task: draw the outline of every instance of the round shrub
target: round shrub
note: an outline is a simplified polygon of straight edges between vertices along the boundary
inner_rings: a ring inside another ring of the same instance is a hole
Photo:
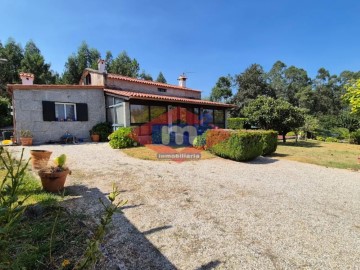
[[[325,138],[321,136],[316,136],[316,140],[321,141],[325,141]]]
[[[350,133],[350,143],[355,144],[356,144],[360,145],[360,129],[354,132]]]
[[[127,148],[132,147],[137,145],[137,143],[134,139],[133,129],[130,127],[123,127],[118,129],[111,134],[109,136],[110,141],[109,142],[110,146],[115,149]]]
[[[333,137],[327,137],[325,141],[328,142],[338,142],[338,139]]]
[[[193,147],[199,149],[204,149],[206,144],[206,132],[205,132],[201,135],[196,136],[193,142]]]

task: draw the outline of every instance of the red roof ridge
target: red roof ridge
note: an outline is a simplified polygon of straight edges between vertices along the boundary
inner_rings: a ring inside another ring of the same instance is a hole
[[[199,90],[188,88],[170,84],[163,83],[152,81],[139,79],[125,76],[117,74],[109,73],[107,74],[108,78],[109,78],[127,81],[133,82],[140,83],[157,86],[184,90],[188,91],[192,91],[201,92],[201,90]]]
[[[209,101],[205,100],[197,99],[185,98],[173,96],[151,94],[139,92],[125,90],[107,89],[105,87],[104,92],[126,97],[131,98],[140,99],[161,100],[166,101],[170,101],[178,103],[187,103],[196,104],[209,105],[225,107],[235,107],[235,105]]]

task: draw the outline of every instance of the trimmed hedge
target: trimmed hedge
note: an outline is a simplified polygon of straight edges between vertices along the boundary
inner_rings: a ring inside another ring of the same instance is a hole
[[[231,132],[230,130],[218,129],[211,129],[213,130],[208,130],[206,133],[206,149],[209,149],[213,147],[213,146],[222,142],[229,138],[231,134]]]
[[[269,155],[275,152],[277,148],[278,138],[278,132],[270,130],[268,131],[256,131],[258,132],[261,134],[262,134],[263,147],[263,151],[262,155]]]
[[[234,130],[240,129],[244,129],[246,124],[248,120],[248,118],[228,118],[227,121],[227,128],[232,129],[236,129]]]
[[[134,140],[135,136],[133,133],[133,128],[129,127],[123,127],[118,129],[111,134],[109,136],[109,143],[112,148],[117,149],[133,147],[137,145],[138,143]]]
[[[238,161],[246,161],[251,160],[261,155],[268,155],[274,153],[277,148],[277,139],[278,133],[272,130],[268,131],[260,130],[255,131],[237,130],[223,130],[220,129],[216,130],[208,130],[206,133],[206,149],[216,155]]]

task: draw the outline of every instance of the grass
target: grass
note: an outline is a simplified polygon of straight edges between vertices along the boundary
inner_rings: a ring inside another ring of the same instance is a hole
[[[280,142],[276,151],[272,156],[273,158],[284,159],[319,165],[329,167],[345,169],[360,170],[360,164],[358,164],[358,158],[360,155],[360,145],[340,143],[323,142],[312,140],[296,142],[291,140],[285,143]]]
[[[32,174],[26,173],[24,185],[19,189],[18,195],[20,198],[27,195],[31,195],[25,202],[26,209],[13,231],[4,238],[0,237],[0,269],[60,269],[64,259],[70,260],[70,264],[65,269],[70,269],[83,253],[86,246],[87,229],[83,226],[79,226],[80,221],[87,217],[70,213],[60,206],[63,199],[61,196],[49,193],[43,191],[39,180],[35,178]],[[0,160],[0,181],[7,174]]]
[[[145,160],[162,161],[168,161],[171,159],[158,159],[157,154],[160,153],[164,153],[163,146],[159,145],[150,145],[148,146],[144,146],[132,148],[122,149],[123,152],[129,156]],[[195,152],[201,154],[201,160],[213,158],[216,157],[207,151],[196,150],[196,149],[191,147],[188,149],[185,147],[173,147],[172,149],[180,153],[183,151],[183,153],[191,153]],[[188,161],[193,161],[191,160],[185,160]]]

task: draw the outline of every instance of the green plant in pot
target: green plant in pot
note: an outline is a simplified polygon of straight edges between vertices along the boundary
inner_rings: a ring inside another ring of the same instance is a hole
[[[44,168],[40,170],[39,169],[38,175],[40,176],[41,180],[44,190],[48,191],[49,192],[57,193],[63,190],[64,189],[64,185],[68,174],[71,174],[71,172],[67,166],[65,166],[66,160],[66,156],[67,155],[63,154],[58,157],[54,159],[54,165],[49,167]]]
[[[91,138],[94,142],[93,138],[93,134],[97,134],[99,137],[99,141],[100,141],[104,142],[108,140],[108,136],[113,132],[111,123],[106,122],[102,122],[95,125],[94,125],[90,131]]]
[[[99,142],[100,140],[100,134],[99,136],[98,132],[92,130],[88,131],[90,132],[91,141],[95,142]]]
[[[20,133],[20,141],[22,146],[31,146],[33,141],[33,136],[30,130],[21,130]]]

